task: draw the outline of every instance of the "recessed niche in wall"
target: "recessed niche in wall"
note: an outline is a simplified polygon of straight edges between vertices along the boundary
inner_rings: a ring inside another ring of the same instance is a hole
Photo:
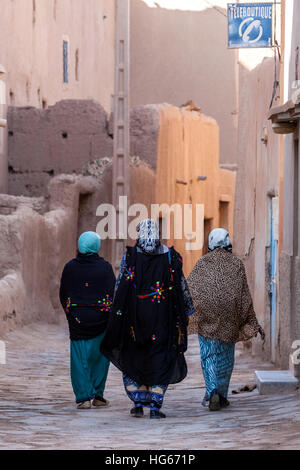
[[[14,105],[15,101],[15,98],[14,93],[11,89],[9,93],[10,100],[10,104],[13,105]]]
[[[79,81],[79,49],[76,49],[75,58],[75,77],[76,81]]]

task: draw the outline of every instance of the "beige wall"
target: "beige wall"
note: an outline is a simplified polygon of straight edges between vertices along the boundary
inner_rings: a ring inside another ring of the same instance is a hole
[[[279,197],[280,171],[280,144],[279,140],[272,131],[271,124],[267,119],[273,89],[274,71],[274,59],[266,59],[250,73],[241,66],[240,71],[240,83],[239,132],[238,151],[239,159],[238,164],[236,198],[235,205],[235,253],[245,261],[249,283],[253,297],[255,310],[261,324],[265,327],[267,335],[264,350],[266,357],[270,358],[270,309],[268,293],[269,287],[268,267],[270,252],[270,196]],[[253,349],[257,352],[261,352],[262,343],[258,340]],[[277,92],[274,104],[279,103],[279,97]],[[266,141],[262,140],[266,137]]]
[[[73,98],[80,99],[95,98],[109,111],[113,92],[114,62],[114,33],[115,9],[114,0],[0,0],[0,62],[7,69],[7,103],[18,106],[31,105],[41,108],[43,99],[49,106],[62,99]],[[63,84],[63,40],[66,36],[69,41],[69,85]],[[78,50],[78,81],[75,75],[75,61],[76,50]]]

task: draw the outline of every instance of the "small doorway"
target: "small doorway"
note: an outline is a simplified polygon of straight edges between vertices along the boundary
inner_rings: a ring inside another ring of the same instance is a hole
[[[219,201],[219,227],[223,228],[228,231],[229,229],[229,202],[225,201]]]
[[[202,256],[203,256],[208,253],[208,237],[210,232],[211,232],[213,225],[213,219],[211,218],[207,219],[204,219],[204,234],[203,245]]]

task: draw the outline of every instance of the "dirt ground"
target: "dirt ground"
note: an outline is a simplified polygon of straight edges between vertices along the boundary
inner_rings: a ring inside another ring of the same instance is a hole
[[[200,365],[197,336],[191,336],[187,358],[189,369],[188,377],[180,384],[170,387],[165,398],[164,410],[168,419],[158,421],[149,419],[147,411],[144,419],[136,419],[129,416],[130,404],[122,386],[121,373],[111,365],[105,395],[111,402],[111,406],[105,409],[76,410],[69,376],[69,344],[67,326],[63,325],[34,324],[12,332],[5,338],[7,353],[7,364],[0,367],[0,449],[154,449],[188,450],[203,449],[300,449],[300,392],[275,396],[259,396],[257,390],[250,393],[232,395],[231,390],[254,381],[254,370],[271,368],[270,364],[264,364],[246,354],[239,347],[236,352],[236,362],[229,397],[232,406],[219,412],[212,412],[200,405],[205,391]]]

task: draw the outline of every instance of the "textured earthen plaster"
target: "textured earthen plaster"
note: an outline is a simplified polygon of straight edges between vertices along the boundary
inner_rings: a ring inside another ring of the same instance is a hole
[[[53,176],[62,173],[85,173],[85,166],[93,161],[105,158],[111,159],[113,150],[112,127],[112,116],[108,117],[102,106],[94,100],[64,100],[45,110],[29,107],[10,107],[8,115],[9,147],[9,193],[16,195],[35,196],[46,195],[47,186]],[[152,168],[156,168],[158,137],[160,121],[159,105],[135,106],[130,112],[130,147],[132,156],[137,156]],[[108,175],[98,183],[103,185],[110,176]],[[105,188],[111,194],[110,188]]]
[[[99,219],[96,215],[98,204],[111,202],[112,191],[111,158],[107,157],[95,164],[94,156],[100,157],[100,148],[105,153],[112,151],[112,141],[105,113],[100,105],[92,101],[86,102],[69,101],[60,103],[46,111],[31,108],[11,109],[9,124],[11,133],[10,162],[14,172],[19,171],[20,183],[14,180],[18,193],[22,193],[28,181],[28,176],[39,178],[42,174],[47,177],[40,182],[40,187],[27,187],[32,196],[37,193],[40,197],[5,196],[2,205],[3,222],[8,223],[14,216],[19,221],[20,211],[30,213],[30,222],[35,248],[30,243],[30,231],[24,233],[15,255],[24,256],[24,261],[17,260],[12,263],[12,270],[20,280],[19,295],[10,294],[11,301],[21,299],[14,309],[8,301],[9,312],[3,312],[3,318],[15,311],[10,323],[3,322],[3,328],[12,327],[18,320],[28,323],[29,319],[24,314],[26,305],[32,304],[30,320],[43,316],[51,321],[61,310],[58,299],[59,280],[64,263],[76,254],[76,237],[85,230],[95,230]],[[212,218],[217,227],[219,214],[219,196],[224,193],[230,196],[231,205],[229,217],[230,229],[232,233],[232,204],[234,196],[235,173],[218,168],[218,127],[215,121],[196,111],[183,110],[167,105],[155,105],[131,109],[131,143],[133,156],[130,165],[130,204],[143,203],[150,209],[151,203],[166,203],[182,202],[205,203],[205,215]],[[193,253],[193,258],[185,253],[184,248],[175,241],[175,245],[183,254],[187,274],[201,253]],[[21,266],[30,271],[33,286],[31,295],[27,294],[27,286]],[[111,261],[111,243],[105,239],[102,243],[101,255]],[[89,153],[94,136],[100,137],[96,153]],[[176,177],[186,179],[189,183],[188,190],[176,184]],[[38,297],[41,282],[45,287],[43,305]],[[32,266],[30,254],[31,250],[36,250],[37,260]],[[55,147],[51,140],[54,134],[61,139]],[[84,145],[78,150],[75,144],[83,136]],[[195,181],[200,174],[207,176],[207,181]],[[73,172],[82,172],[83,166],[88,177]],[[67,132],[67,139],[62,139],[61,132]],[[42,152],[35,141],[39,141],[43,146]],[[70,174],[54,175],[65,170]],[[56,149],[55,157],[49,148]],[[46,231],[40,240],[41,230]],[[7,260],[2,265],[7,268]]]
[[[99,158],[112,156],[112,138],[108,135],[107,124],[107,115],[102,106],[94,100],[64,100],[45,110],[29,107],[10,107],[8,113],[8,125],[9,137],[8,146],[9,178],[9,193],[20,195],[44,195],[47,184],[52,176],[62,173],[80,172],[85,164]]]
[[[219,203],[222,195],[228,197],[228,227],[231,238],[233,234],[233,209],[235,189],[235,172],[219,168],[219,132],[218,125],[215,120],[198,111],[193,111],[168,105],[160,105],[160,128],[158,150],[156,193],[156,202],[171,205],[175,203],[186,204],[192,204],[194,213],[196,204],[204,204],[204,219],[211,219],[211,229],[218,227],[220,223]],[[196,250],[190,251],[186,249],[186,239],[175,240],[172,234],[169,243],[174,245],[183,256],[185,273],[189,274],[195,262],[203,254],[203,250]],[[193,222],[195,231],[195,216]]]
[[[137,156],[149,165],[151,168],[156,169],[157,159],[157,149],[160,124],[160,105],[145,105],[143,106],[134,106],[130,111],[130,152],[132,156]]]
[[[0,293],[1,300],[0,315],[1,333],[7,329],[36,319],[47,318],[50,323],[54,318],[54,313],[49,296],[49,261],[51,252],[49,234],[43,217],[31,208],[25,205],[20,205],[12,215],[0,215],[1,235],[0,243],[1,257],[1,270]]]
[[[268,112],[272,96],[274,75],[274,60],[266,59],[251,72],[240,66],[239,128],[238,139],[238,163],[234,226],[235,242],[234,247],[236,254],[244,260],[251,292],[253,296],[255,310],[259,320],[266,330],[266,340],[264,346],[259,339],[254,341],[253,351],[258,354],[264,354],[266,358],[270,358],[270,326],[269,269],[268,265],[270,256],[270,196],[279,196],[280,164],[279,139],[275,136],[267,119]],[[278,360],[283,343],[287,340],[284,331],[277,328],[276,348]],[[277,308],[277,315],[285,315],[284,310],[280,314]]]

